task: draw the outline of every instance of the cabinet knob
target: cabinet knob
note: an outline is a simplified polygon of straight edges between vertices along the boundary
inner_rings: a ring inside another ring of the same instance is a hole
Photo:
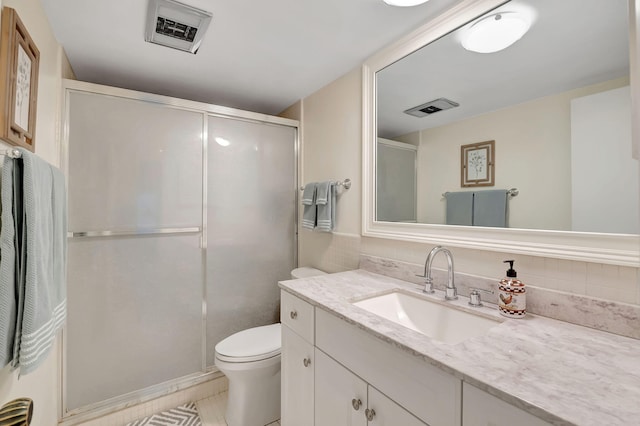
[[[295,320],[296,319],[298,315],[297,311],[294,310],[290,312],[290,318]]]
[[[359,399],[354,398],[353,400],[352,398],[352,405],[354,409],[354,410],[358,411],[359,409],[362,405],[362,401]]]
[[[307,367],[311,364],[311,359],[309,358],[304,358],[303,363],[304,366]]]
[[[373,421],[374,418],[376,413],[374,413],[376,412],[372,409],[367,408],[365,411],[365,414],[367,421]]]

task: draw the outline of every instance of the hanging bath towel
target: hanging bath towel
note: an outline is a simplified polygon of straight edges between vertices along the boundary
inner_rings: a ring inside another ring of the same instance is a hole
[[[335,225],[335,217],[336,199],[335,182],[322,182],[318,184],[316,200],[317,210],[317,230],[324,232],[331,232]]]
[[[16,242],[16,231],[21,232],[23,216],[21,195],[22,181],[21,163],[14,168],[14,160],[5,157],[1,178],[0,198],[2,206],[0,236],[0,369],[13,360],[15,335],[17,322],[18,298],[18,283],[20,279],[16,274],[25,268],[18,267],[17,263],[20,258],[15,255],[19,251],[16,247],[16,243],[22,241],[22,236]]]
[[[469,191],[464,192],[449,192],[445,193],[446,203],[446,225],[458,225],[471,226],[473,223],[473,192]]]
[[[28,151],[21,149],[21,159],[5,159],[2,176],[3,201],[2,222],[2,250],[5,245],[5,190],[10,184],[13,188],[11,201],[13,221],[7,224],[14,228],[15,236],[13,268],[5,263],[5,252],[1,252],[0,269],[3,285],[14,276],[16,285],[16,322],[13,343],[13,358],[11,362],[23,375],[34,371],[48,355],[56,334],[66,318],[66,243],[67,223],[65,179],[59,170]]]
[[[508,190],[484,190],[474,192],[473,216],[474,226],[495,227],[508,227],[508,214],[507,210],[508,206],[507,202],[508,194]]]
[[[313,230],[316,226],[316,205],[317,185],[314,181],[306,184],[304,188],[302,199],[303,208],[303,212],[302,227],[304,228]]]

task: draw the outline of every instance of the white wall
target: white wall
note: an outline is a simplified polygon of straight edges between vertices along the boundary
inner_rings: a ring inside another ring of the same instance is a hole
[[[39,0],[0,0],[0,5],[14,8],[25,25],[40,52],[40,59],[36,132],[36,154],[55,165],[59,165],[59,120],[61,93],[61,77],[74,78],[73,74],[63,50],[54,37]],[[58,417],[58,394],[60,387],[58,375],[59,353],[59,344],[55,344],[45,362],[34,373],[21,377],[8,367],[0,370],[0,405],[19,397],[28,397],[34,400],[34,416],[31,424],[35,426],[56,425]],[[4,150],[8,145],[0,142],[0,149]]]
[[[312,266],[332,272],[358,268],[358,255],[362,253],[415,263],[423,263],[431,246],[427,244],[402,242],[378,238],[360,238],[361,210],[360,206],[361,190],[361,100],[362,92],[361,69],[356,69],[304,99],[302,116],[304,155],[304,181],[340,176],[349,177],[354,181],[354,185],[347,195],[338,201],[339,234],[327,235],[301,230],[300,266]],[[452,248],[456,262],[456,271],[497,279],[501,278],[505,272],[502,260],[516,258],[516,268],[524,282],[536,286],[630,303],[640,304],[639,268],[560,260],[551,258],[524,256],[467,249]],[[446,268],[445,264],[437,264],[443,259],[436,259],[436,267]]]
[[[638,194],[640,189],[636,178],[639,174],[638,160],[631,157],[632,148],[631,127],[631,101],[630,88],[624,87],[574,99],[571,104],[572,210],[572,225],[574,231],[594,231],[612,233],[638,234],[640,230],[638,219],[640,215]]]
[[[445,224],[445,202],[440,194],[449,191],[464,191],[460,183],[460,145],[495,140],[495,186],[487,189],[503,189],[518,188],[519,195],[509,200],[509,227],[555,230],[571,230],[571,100],[578,97],[627,84],[627,79],[623,78],[538,99],[481,115],[449,125],[422,131],[420,137],[418,190],[419,222]]]
[[[299,265],[313,265],[313,259],[323,257],[331,264],[335,266],[336,259],[329,256],[329,250],[337,235],[358,235],[360,231],[361,193],[361,169],[360,165],[361,149],[359,141],[361,140],[361,126],[359,116],[355,120],[352,112],[361,110],[360,70],[356,69],[303,100],[298,110],[295,105],[285,111],[281,115],[301,121],[301,138],[302,142],[301,157],[300,184],[318,181],[351,179],[352,183],[351,189],[347,190],[341,189],[338,196],[335,233],[331,234],[312,231],[299,227]],[[345,255],[357,260],[357,255],[352,249]],[[331,266],[324,265],[321,269],[330,270]],[[312,120],[305,120],[308,115]]]

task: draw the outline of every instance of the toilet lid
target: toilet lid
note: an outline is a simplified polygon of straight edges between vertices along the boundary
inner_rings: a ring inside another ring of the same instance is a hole
[[[244,330],[234,334],[219,342],[215,347],[216,357],[221,360],[231,362],[248,362],[270,358],[279,354],[281,350],[281,326],[279,323],[270,325],[257,327]]]

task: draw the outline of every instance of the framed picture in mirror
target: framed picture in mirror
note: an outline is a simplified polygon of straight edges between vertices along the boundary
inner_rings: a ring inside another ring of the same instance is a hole
[[[8,7],[3,7],[0,42],[0,99],[4,99],[0,104],[0,138],[7,143],[35,151],[35,131],[39,61],[40,53],[15,10]]]
[[[495,166],[495,142],[494,140],[464,145],[461,146],[461,187],[468,187],[494,186]]]

